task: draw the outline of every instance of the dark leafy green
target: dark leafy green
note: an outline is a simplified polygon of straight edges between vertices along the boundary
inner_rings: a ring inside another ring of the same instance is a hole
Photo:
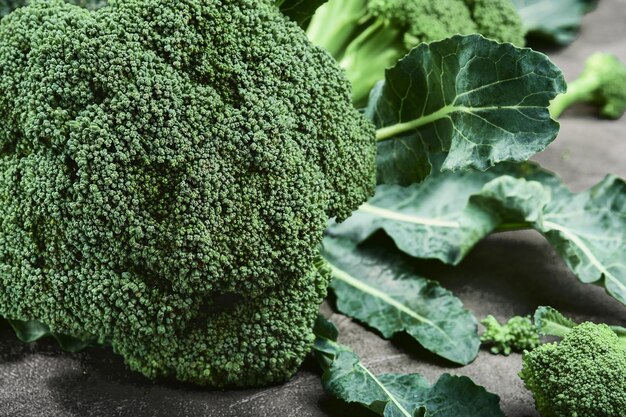
[[[543,54],[488,40],[479,35],[453,37],[442,41],[419,45],[393,67],[386,71],[385,80],[373,90],[366,113],[378,128],[378,183],[407,185],[423,180],[431,171],[431,154],[446,154],[442,169],[451,171],[472,168],[484,170],[501,161],[522,161],[546,147],[557,136],[559,125],[549,117],[548,102],[566,89],[561,71]]]
[[[360,404],[381,416],[392,417],[434,416],[441,417],[504,417],[499,405],[499,397],[474,384],[469,378],[443,374],[432,387],[420,374],[386,374],[376,375],[347,347],[336,343],[337,332],[333,325],[320,315],[316,328],[323,331],[316,333],[315,350],[316,354],[324,371],[322,382],[325,390],[343,401]]]
[[[382,245],[370,245],[366,247],[358,247],[351,240],[326,237],[323,243],[322,254],[329,264],[334,277],[331,286],[337,298],[337,306],[340,311],[363,322],[380,331],[386,339],[399,332],[407,332],[425,348],[442,357],[460,364],[466,364],[472,361],[477,355],[480,343],[477,333],[477,322],[473,315],[463,307],[462,302],[451,293],[436,282],[418,276],[410,263],[411,258]]]
[[[439,259],[450,264],[457,264],[478,241],[494,230],[507,230],[519,228],[534,228],[545,236],[580,280],[586,283],[602,284],[613,297],[626,304],[626,182],[611,175],[589,190],[574,194],[564,186],[557,176],[533,164],[502,164],[488,172],[444,173],[434,175],[423,183],[407,187],[384,185],[378,187],[376,195],[350,218],[343,223],[330,226],[329,234],[349,238],[360,243],[381,228],[393,239],[399,249],[415,257]]]
[[[576,37],[579,31],[582,21],[583,16],[597,4],[597,0],[512,0],[522,20],[523,25],[531,39],[537,38],[541,40],[545,40],[560,45],[566,45],[572,42]]]

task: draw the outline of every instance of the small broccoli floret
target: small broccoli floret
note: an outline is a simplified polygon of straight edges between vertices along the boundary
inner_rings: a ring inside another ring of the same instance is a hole
[[[258,385],[281,381],[293,375],[313,343],[312,327],[330,277],[317,252],[329,217],[346,217],[374,192],[375,150],[374,127],[351,105],[350,86],[338,64],[324,51],[312,45],[301,29],[267,0],[110,0],[108,6],[93,12],[56,0],[35,0],[0,20],[0,294],[0,315],[13,320],[38,320],[54,332],[110,345],[135,369],[150,377],[173,375],[181,380],[213,385]]]
[[[555,118],[572,105],[579,102],[588,103],[598,106],[600,115],[610,119],[619,119],[626,110],[626,65],[613,55],[605,53],[596,53],[587,59],[584,70],[578,78],[568,84],[566,92],[556,97],[552,102],[550,106],[551,115]]]
[[[548,343],[523,355],[523,367],[520,375],[526,386],[533,394],[537,408],[543,417],[622,417],[626,408],[626,347],[609,327],[603,324],[583,323],[568,332],[560,343]]]
[[[489,315],[480,322],[487,328],[481,336],[481,342],[487,345],[491,345],[491,353],[498,354],[508,355],[513,351],[532,350],[541,344],[537,330],[530,317],[523,317],[517,316],[510,319],[505,325],[501,325],[493,316]]]
[[[341,63],[353,85],[353,95],[355,103],[362,104],[377,81],[384,77],[384,71],[419,43],[439,40],[458,34],[478,33],[501,42],[509,42],[524,46],[524,31],[521,20],[510,0],[354,0],[331,0],[316,11],[306,32],[312,42],[326,49]]]

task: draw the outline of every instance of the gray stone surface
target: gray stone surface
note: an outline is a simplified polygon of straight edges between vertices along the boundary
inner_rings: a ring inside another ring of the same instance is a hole
[[[309,359],[293,380],[283,385],[261,389],[220,392],[168,381],[151,382],[127,370],[122,360],[107,349],[92,349],[76,354],[63,353],[50,340],[24,346],[6,327],[0,327],[0,417],[81,417],[85,416],[162,417],[204,416],[225,417],[296,416],[301,417],[350,416],[367,416],[361,409],[344,406],[324,393],[319,382],[319,372],[314,362]],[[539,305],[549,304],[580,320],[587,319],[626,325],[626,308],[606,295],[601,288],[580,284],[541,236],[533,232],[517,232],[494,235],[482,242],[459,267],[453,268],[434,262],[423,262],[423,275],[439,280],[461,298],[467,307],[479,317],[492,313],[501,320],[516,314],[529,314]],[[411,341],[401,337],[389,342],[333,311],[330,304],[321,307],[337,324],[341,331],[341,341],[352,346],[370,368],[377,372],[421,372],[432,381],[443,372],[467,375],[501,397],[503,410],[511,417],[536,416],[531,398],[516,375],[520,368],[520,356],[514,354],[507,358],[482,351],[475,362],[465,367],[454,367],[427,354]],[[626,178],[626,118],[617,122],[596,120],[587,108],[580,107],[562,116],[562,132],[554,144],[534,159],[560,174],[572,189],[581,190],[592,185],[610,171]],[[578,74],[586,57],[597,50],[610,51],[626,61],[626,0],[602,0],[598,9],[586,17],[582,36],[571,47],[549,53],[570,79]]]

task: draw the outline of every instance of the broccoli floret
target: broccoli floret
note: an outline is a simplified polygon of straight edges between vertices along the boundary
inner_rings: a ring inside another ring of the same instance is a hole
[[[598,106],[600,115],[610,119],[619,119],[626,110],[626,65],[615,56],[607,53],[595,53],[587,59],[584,70],[578,79],[568,83],[566,92],[556,97],[550,105],[551,116],[555,118],[572,105],[581,102],[589,103]]]
[[[0,0],[0,18],[8,14],[17,8],[26,6],[31,0]],[[90,10],[95,10],[100,8],[106,6],[108,0],[65,0],[66,2],[82,7],[86,8]]]
[[[505,325],[501,325],[493,316],[489,315],[480,322],[487,328],[481,336],[481,342],[487,345],[491,345],[491,352],[495,354],[502,354],[508,356],[512,351],[516,351],[520,352],[533,349],[540,345],[540,339],[537,330],[530,317],[524,317],[516,316],[510,319]]]
[[[515,8],[510,0],[387,0],[331,0],[316,11],[307,30],[308,37],[316,44],[326,49],[341,63],[353,85],[353,96],[355,103],[362,104],[377,81],[384,77],[384,71],[419,43],[440,40],[456,34],[481,33],[486,37],[523,46],[525,32]]]
[[[621,417],[626,409],[626,347],[609,327],[603,324],[595,324],[587,322],[579,325],[565,335],[562,342],[545,344],[538,348],[524,353],[522,370],[520,375],[526,386],[533,394],[537,408],[543,417]]]
[[[53,332],[111,345],[133,368],[149,377],[168,376],[201,384],[249,386],[278,382],[291,376],[309,351],[314,338],[311,329],[330,279],[317,250],[329,217],[345,217],[373,193],[375,184],[375,128],[352,106],[350,86],[338,64],[324,51],[312,45],[301,29],[267,0],[110,0],[108,6],[92,13],[59,0],[33,1],[0,21],[0,316],[15,320],[38,320]]]

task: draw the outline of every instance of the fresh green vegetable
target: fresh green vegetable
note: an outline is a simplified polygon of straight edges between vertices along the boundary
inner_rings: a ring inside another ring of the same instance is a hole
[[[626,65],[613,55],[605,53],[596,53],[587,59],[584,70],[577,79],[568,83],[566,92],[556,97],[550,105],[550,111],[553,117],[558,117],[570,106],[578,102],[588,103],[598,106],[600,115],[610,119],[619,119],[626,110]]]
[[[308,26],[310,19],[318,8],[328,0],[275,0],[275,4],[280,7],[281,10],[284,14],[304,27]]]
[[[578,325],[576,322],[568,318],[552,307],[540,306],[536,311],[534,317],[534,322],[538,332],[542,335],[554,336],[562,338]],[[626,328],[615,325],[609,325],[610,329],[619,337],[620,343],[626,347]]]
[[[560,343],[549,343],[524,354],[522,371],[519,373],[526,386],[533,394],[537,408],[543,417],[621,417],[626,409],[626,345],[621,344],[615,332],[606,325],[587,322],[579,325],[566,334]]]
[[[384,81],[373,90],[365,113],[377,126],[377,177],[379,183],[408,185],[419,182],[431,173],[434,159],[444,158],[438,169],[464,172],[470,168],[485,170],[502,161],[524,161],[547,146],[557,135],[559,126],[550,116],[546,108],[555,96],[566,89],[561,71],[542,54],[529,50],[487,40],[479,35],[453,37],[442,41],[419,45],[386,72]]]
[[[328,263],[333,276],[331,287],[336,297],[339,311],[359,320],[376,329],[387,339],[397,333],[406,332],[425,348],[442,357],[460,364],[467,364],[474,360],[478,352],[480,343],[477,333],[477,322],[473,315],[464,308],[462,302],[436,282],[423,278],[416,273],[410,257],[401,254],[387,246],[374,243],[358,246],[350,240],[327,237],[323,240],[322,254]]]
[[[345,217],[372,193],[374,186],[374,127],[352,107],[349,84],[334,60],[322,50],[312,46],[301,29],[286,20],[273,5],[263,0],[229,2],[198,0],[179,2],[152,0],[111,1],[108,7],[90,13],[60,0],[46,0],[18,9],[0,21],[0,314],[8,319],[44,322],[52,332],[112,345],[132,368],[148,376],[171,375],[181,380],[218,386],[267,384],[291,377],[314,342],[311,328],[330,279],[317,250],[329,217]]]
[[[8,322],[13,329],[18,339],[26,343],[34,342],[47,337],[53,337],[62,349],[69,352],[77,352],[93,344],[89,341],[57,333],[51,332],[49,327],[37,321],[32,320],[28,321],[14,320],[8,320]]]
[[[293,374],[312,344],[311,325],[330,278],[316,250],[329,217],[345,218],[372,193],[374,185],[374,127],[351,106],[349,84],[331,56],[311,45],[301,30],[265,1],[248,0],[228,3],[191,0],[175,5],[164,0],[111,1],[106,8],[92,12],[55,0],[35,2],[8,15],[0,24],[0,190],[0,203],[5,211],[0,223],[0,314],[9,319],[44,323],[52,332],[111,345],[132,367],[148,376],[172,375],[180,379],[208,385],[257,385],[283,380]],[[562,73],[543,55],[490,41],[479,36],[457,37],[431,47],[442,54],[448,47],[467,55],[489,55],[477,62],[497,66],[473,81],[473,69],[441,68],[438,82],[426,83],[416,92],[412,82],[398,84],[403,72],[391,73],[389,81],[414,95],[451,89],[459,79],[479,88],[529,95],[534,99],[519,105],[518,112],[534,112],[524,130],[500,134],[475,132],[487,148],[501,149],[500,140],[518,144],[501,158],[524,159],[554,138],[557,127],[549,122],[547,102],[562,89]],[[445,109],[496,120],[507,112],[506,103],[467,91],[462,100],[473,98],[486,109]],[[453,156],[456,167],[491,164],[480,160],[480,154],[457,150],[455,136],[431,151]],[[410,128],[401,116],[376,121],[387,144]],[[498,79],[499,75],[527,79],[527,85]],[[406,58],[419,63],[420,48]],[[438,118],[428,117],[418,123],[426,127]],[[409,114],[418,101],[403,104]],[[391,114],[378,102],[376,113]]]
[[[524,46],[524,30],[511,0],[330,0],[315,13],[306,32],[313,43],[326,49],[341,63],[353,85],[353,95],[355,103],[363,103],[374,85],[383,78],[385,69],[394,65],[396,61],[421,42],[437,41],[458,34],[480,33],[488,38]]]
[[[399,249],[410,255],[420,258],[435,258],[450,264],[458,264],[477,243],[491,232],[533,228],[543,234],[582,282],[603,285],[611,296],[626,305],[626,219],[623,214],[626,210],[626,181],[610,175],[591,189],[578,193],[570,192],[556,175],[530,163],[518,164],[501,164],[486,172],[471,171],[459,173],[437,172],[422,183],[404,187],[396,185],[379,185],[375,196],[343,223],[332,225],[328,231],[331,235],[363,242],[378,230],[383,230],[392,238]]]
[[[0,18],[7,15],[14,10],[18,8],[23,7],[34,1],[32,0],[0,0]],[[107,5],[107,0],[64,0],[68,3],[72,4],[89,9],[90,10],[95,10],[103,7]]]
[[[392,417],[436,416],[441,417],[505,417],[499,406],[499,397],[474,384],[469,378],[443,374],[432,386],[420,374],[386,374],[376,375],[346,346],[337,343],[338,332],[332,323],[320,316],[315,325],[316,340],[314,346],[314,351],[324,371],[322,382],[326,391],[344,401],[361,404],[379,416]]]
[[[596,6],[597,0],[512,0],[522,21],[524,29],[527,31],[527,39],[532,40],[547,41],[559,45],[566,45],[572,42],[578,34],[582,19],[584,15]]]
[[[491,352],[495,354],[502,354],[507,356],[514,351],[521,352],[525,350],[532,350],[540,345],[540,341],[538,332],[530,317],[524,317],[516,316],[511,318],[506,324],[502,325],[491,314],[480,321],[486,328],[480,339],[482,343],[491,346]]]

